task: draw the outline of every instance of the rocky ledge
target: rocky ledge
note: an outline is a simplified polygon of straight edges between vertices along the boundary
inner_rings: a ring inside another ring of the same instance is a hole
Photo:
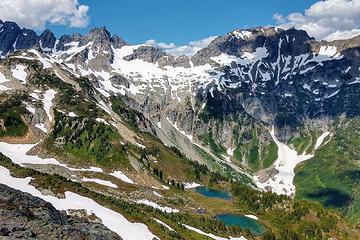
[[[118,235],[108,229],[101,224],[90,222],[87,219],[74,216],[67,215],[66,212],[61,212],[57,210],[49,203],[41,199],[8,187],[4,185],[0,184],[0,239],[121,239]]]

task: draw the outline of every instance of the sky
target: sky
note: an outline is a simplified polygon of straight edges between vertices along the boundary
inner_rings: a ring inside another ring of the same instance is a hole
[[[79,32],[84,34],[94,27],[106,26],[109,31],[120,36],[129,43],[135,44],[144,42],[170,51],[175,48],[186,47],[196,48],[208,43],[215,35],[223,35],[237,28],[249,28],[259,26],[276,26],[286,28],[294,26],[305,30],[312,36],[319,40],[323,39],[328,40],[347,38],[360,34],[360,0],[221,0],[112,0],[0,0],[0,15],[3,20],[11,20],[17,22],[20,26],[35,29],[38,33],[49,27],[57,36]]]

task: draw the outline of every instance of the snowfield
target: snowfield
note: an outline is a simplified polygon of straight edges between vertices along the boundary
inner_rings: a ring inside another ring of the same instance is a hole
[[[31,177],[23,178],[15,178],[11,176],[9,170],[1,166],[0,167],[0,183],[4,184],[12,188],[25,192],[49,202],[58,210],[86,210],[88,214],[93,214],[100,218],[105,226],[116,233],[125,240],[143,240],[157,238],[154,234],[151,233],[146,225],[141,223],[134,223],[130,222],[123,216],[121,214],[106,208],[100,205],[91,199],[72,192],[65,192],[65,198],[61,199],[51,196],[44,195],[34,187],[29,184],[31,180]]]
[[[296,151],[280,141],[275,137],[274,126],[270,132],[272,137],[274,141],[278,147],[278,157],[274,164],[276,170],[278,170],[278,173],[267,181],[262,183],[257,176],[254,176],[255,184],[261,189],[271,188],[272,192],[279,194],[283,194],[289,196],[295,196],[295,187],[293,181],[295,174],[294,170],[297,164],[298,164],[313,157],[313,154],[302,154],[298,155]],[[325,132],[317,139],[315,149],[317,149],[322,143],[326,136],[330,134],[329,132]]]

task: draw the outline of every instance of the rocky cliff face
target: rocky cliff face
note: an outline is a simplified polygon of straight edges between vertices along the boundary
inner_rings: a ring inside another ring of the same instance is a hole
[[[98,223],[92,223],[85,219],[75,216],[66,215],[66,213],[57,211],[50,203],[46,202],[41,199],[22,192],[17,190],[12,189],[4,185],[0,184],[0,238],[5,239],[115,239],[121,239],[118,235],[112,232],[102,225]]]

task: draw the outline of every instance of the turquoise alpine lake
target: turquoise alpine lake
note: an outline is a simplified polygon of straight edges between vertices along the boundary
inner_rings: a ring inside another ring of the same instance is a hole
[[[227,200],[232,200],[232,198],[230,194],[224,191],[217,190],[202,186],[195,188],[195,190],[196,192],[204,196],[211,198],[217,198]]]
[[[225,224],[225,226],[237,226],[241,228],[248,229],[249,229],[251,233],[255,235],[259,235],[263,234],[266,230],[259,222],[254,219],[245,216],[232,214],[220,214],[222,215],[217,215],[216,218],[217,219]]]

